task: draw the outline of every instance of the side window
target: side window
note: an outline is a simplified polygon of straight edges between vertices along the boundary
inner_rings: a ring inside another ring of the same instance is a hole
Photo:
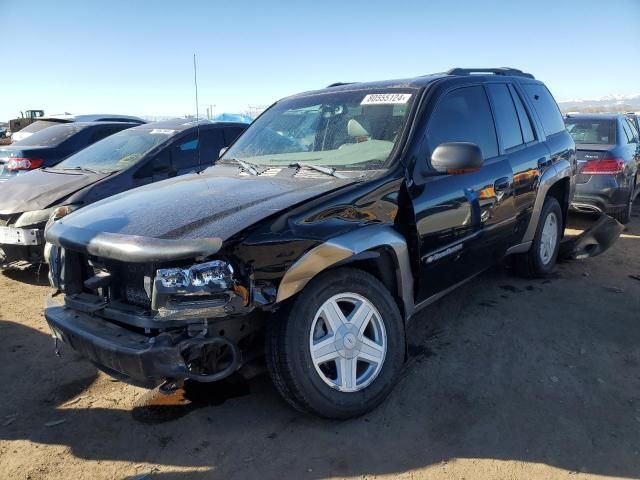
[[[559,109],[555,101],[545,86],[540,84],[524,84],[522,86],[528,98],[533,105],[541,121],[543,130],[546,135],[551,135],[565,130],[565,126]]]
[[[621,120],[620,124],[622,129],[624,132],[624,137],[622,138],[626,138],[626,143],[632,143],[633,135],[630,128],[625,120]]]
[[[198,159],[198,140],[196,132],[194,132],[184,137],[171,147],[171,156],[174,170],[178,171],[191,168],[197,166],[199,162]]]
[[[512,97],[515,104],[519,119],[523,137],[525,143],[531,142],[535,140],[535,136],[532,125],[531,120],[522,100],[519,93],[514,90],[513,86],[509,86]]]
[[[219,152],[225,145],[225,140],[222,128],[210,128],[212,129],[201,130],[200,135],[201,146],[200,159],[201,165],[204,167],[211,165],[216,162],[219,157]]]
[[[151,178],[155,175],[163,174],[167,174],[172,171],[171,164],[171,159],[168,148],[165,148],[154,157],[148,161],[136,172],[135,177],[138,178]]]
[[[239,127],[227,127],[224,129],[225,141],[226,141],[225,146],[228,146],[235,141],[244,130],[245,129],[243,129]]]
[[[491,158],[498,155],[498,149],[495,128],[487,96],[482,86],[460,88],[448,93],[439,101],[429,120],[426,137],[430,153],[440,144],[451,142],[469,142],[477,144],[480,148],[485,159]]]
[[[515,106],[508,88],[506,84],[491,84],[487,85],[494,107],[495,118],[498,134],[505,149],[508,149],[523,144],[523,139],[519,121]]]
[[[629,143],[633,143],[637,142],[637,136],[634,125],[627,119],[623,119],[623,123],[625,127],[625,132],[627,135]]]

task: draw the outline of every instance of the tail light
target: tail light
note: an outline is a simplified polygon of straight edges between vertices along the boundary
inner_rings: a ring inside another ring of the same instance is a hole
[[[598,160],[591,160],[585,163],[579,173],[593,175],[604,174],[615,174],[622,173],[625,167],[625,163],[624,159],[614,158]]]
[[[9,161],[6,168],[10,171],[16,171],[31,170],[36,169],[40,167],[44,164],[44,160],[31,158],[13,157]]]

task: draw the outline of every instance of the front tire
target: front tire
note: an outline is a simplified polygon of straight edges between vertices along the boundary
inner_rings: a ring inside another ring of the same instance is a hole
[[[404,325],[399,309],[390,293],[381,282],[368,273],[353,268],[342,268],[326,272],[313,279],[295,299],[270,320],[267,327],[266,350],[267,365],[276,388],[286,401],[297,409],[328,418],[345,419],[360,416],[380,404],[393,388],[403,365],[405,349]]]
[[[563,228],[563,217],[561,208],[557,199],[553,197],[547,197],[543,205],[535,235],[530,250],[526,253],[514,256],[513,263],[516,273],[527,278],[542,278],[549,275],[552,271],[555,265],[558,255]]]

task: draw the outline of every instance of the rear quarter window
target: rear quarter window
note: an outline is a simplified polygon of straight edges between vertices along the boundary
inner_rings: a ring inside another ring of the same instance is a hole
[[[551,135],[563,131],[565,127],[563,119],[557,104],[548,90],[544,85],[536,84],[524,84],[522,86],[527,96],[537,113],[542,125],[543,130],[546,135]]]

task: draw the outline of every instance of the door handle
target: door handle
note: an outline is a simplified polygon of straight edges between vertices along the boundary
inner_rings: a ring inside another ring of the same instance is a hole
[[[510,185],[510,182],[508,177],[502,177],[495,181],[494,186],[495,193],[496,192],[503,192],[509,189]]]

